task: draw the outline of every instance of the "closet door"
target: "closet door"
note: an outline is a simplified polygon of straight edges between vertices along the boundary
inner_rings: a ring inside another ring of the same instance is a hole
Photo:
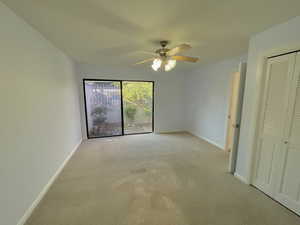
[[[288,98],[289,86],[291,83],[296,54],[291,54],[269,59],[267,65],[267,71],[263,96],[262,106],[261,109],[260,124],[258,136],[255,173],[253,184],[270,196],[274,196],[276,183],[276,169],[278,158],[278,154],[283,145],[283,139],[286,115]]]
[[[276,193],[276,199],[285,205],[289,208],[300,214],[300,54],[298,53],[297,55],[294,75],[291,84],[291,92],[289,100],[289,107],[287,119],[287,128],[285,131],[283,148],[281,150],[279,160],[280,158],[279,164],[278,183]]]

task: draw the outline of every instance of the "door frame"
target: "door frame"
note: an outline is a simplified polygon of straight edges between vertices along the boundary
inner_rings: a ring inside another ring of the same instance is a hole
[[[88,139],[102,138],[113,137],[129,135],[147,134],[155,132],[154,131],[154,111],[155,113],[154,106],[154,97],[155,81],[147,80],[127,80],[107,79],[98,79],[88,78],[84,78],[82,79],[83,87],[84,107],[85,120],[86,126],[86,134]],[[87,81],[105,81],[120,82],[120,87],[121,95],[120,93],[121,103],[121,120],[122,130],[122,134],[118,135],[107,136],[97,137],[90,137],[89,135],[89,131],[87,113],[86,95],[85,86],[85,82]],[[147,82],[152,83],[152,131],[148,132],[133,133],[127,134],[124,133],[124,124],[123,105],[123,95],[122,82]]]

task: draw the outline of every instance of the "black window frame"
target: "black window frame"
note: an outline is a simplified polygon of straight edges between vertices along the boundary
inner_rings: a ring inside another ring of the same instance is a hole
[[[99,79],[85,78],[81,81],[83,81],[83,89],[84,105],[84,109],[86,128],[86,134],[88,139],[102,138],[113,137],[123,136],[130,135],[149,134],[154,132],[154,111],[155,113],[154,106],[154,102],[155,98],[154,93],[155,85],[155,81],[147,80],[126,80],[106,79]],[[85,82],[87,81],[105,81],[120,82],[121,100],[121,118],[122,134],[118,135],[107,136],[95,137],[91,137],[89,134],[88,120],[87,115],[87,110],[86,97]],[[123,105],[123,82],[147,82],[152,83],[152,131],[150,132],[145,132],[133,133],[125,134],[124,131],[124,124]]]

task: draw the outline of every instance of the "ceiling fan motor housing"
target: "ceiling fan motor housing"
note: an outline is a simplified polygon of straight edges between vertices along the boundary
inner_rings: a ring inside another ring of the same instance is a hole
[[[160,43],[162,47],[162,48],[159,49],[155,51],[155,52],[161,56],[162,57],[166,57],[166,53],[171,49],[165,48],[169,43],[169,41],[165,40],[161,41],[160,42]]]
[[[166,53],[170,50],[166,48],[162,48],[157,50],[156,49],[156,53],[160,55],[162,57],[166,57]]]

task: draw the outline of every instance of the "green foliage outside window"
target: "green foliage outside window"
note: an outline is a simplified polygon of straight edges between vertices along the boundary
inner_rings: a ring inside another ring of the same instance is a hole
[[[153,91],[152,87],[152,83],[146,82],[134,82],[126,83],[128,82],[123,82],[123,98],[126,104],[130,105],[131,109],[134,106],[143,109],[144,112],[146,116],[151,115],[152,109],[152,95]]]
[[[92,112],[91,113],[92,118],[93,122],[93,124],[100,124],[106,121],[107,117],[107,109],[108,108],[99,106],[95,108],[94,108]]]
[[[127,107],[126,105],[125,111],[126,117],[132,122],[134,121],[136,113],[137,113],[137,108],[135,106],[129,105]]]

